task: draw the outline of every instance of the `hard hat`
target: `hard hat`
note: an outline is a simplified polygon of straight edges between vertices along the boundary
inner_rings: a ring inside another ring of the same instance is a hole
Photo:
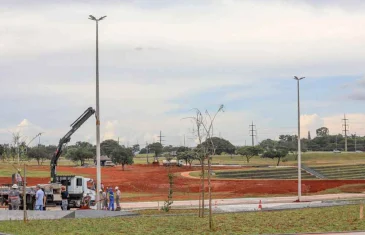
[[[100,188],[99,192],[103,192],[102,188],[101,190]]]
[[[15,184],[11,187],[14,189],[18,189],[18,185],[16,184]]]
[[[19,174],[21,171],[21,169],[18,169]]]
[[[116,185],[115,190],[119,190],[119,187],[117,186]]]

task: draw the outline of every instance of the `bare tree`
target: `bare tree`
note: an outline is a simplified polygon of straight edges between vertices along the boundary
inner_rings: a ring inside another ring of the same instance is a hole
[[[21,142],[20,138],[21,138],[20,132],[15,132],[11,134],[13,135],[12,141],[15,149],[15,152],[18,157],[18,164],[19,166],[20,152],[20,148],[19,150]],[[14,160],[14,154],[13,156],[13,162]]]
[[[208,185],[209,207],[209,228],[212,229],[213,225],[212,215],[211,180],[211,160],[215,153],[215,148],[214,144],[212,140],[213,134],[213,125],[216,117],[218,113],[223,112],[224,105],[220,105],[219,109],[218,109],[214,115],[212,115],[206,110],[204,114],[198,109],[194,109],[197,115],[190,117],[186,118],[193,120],[194,126],[195,124],[197,130],[193,131],[197,138],[199,143],[196,149],[196,155],[200,161],[201,167],[201,174],[200,178],[201,182],[201,203],[199,203],[199,217],[204,217],[204,213],[205,185],[205,161],[207,158],[208,164]]]

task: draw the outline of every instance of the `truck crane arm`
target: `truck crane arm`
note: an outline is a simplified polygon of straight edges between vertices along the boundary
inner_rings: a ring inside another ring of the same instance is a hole
[[[52,157],[50,165],[51,167],[51,181],[52,183],[56,183],[56,169],[57,163],[59,158],[62,153],[64,145],[68,143],[70,141],[71,137],[84,122],[90,118],[95,112],[95,110],[91,107],[89,107],[77,120],[70,125],[71,126],[71,130],[62,138],[60,140],[56,150]]]

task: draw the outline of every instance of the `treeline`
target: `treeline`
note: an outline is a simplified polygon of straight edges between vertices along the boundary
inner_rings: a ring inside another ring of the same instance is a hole
[[[29,147],[24,144],[25,143],[21,143],[17,146],[13,146],[6,144],[0,145],[0,157],[2,161],[16,161],[19,156],[20,161],[25,161],[36,160],[39,166],[45,161],[51,159],[58,147],[54,145],[44,146],[46,145],[40,145],[33,147]],[[106,140],[101,143],[101,155],[105,155],[109,157],[113,162],[117,164],[121,164],[124,170],[124,165],[133,164],[133,159],[134,153],[139,151],[139,145],[135,145],[129,149],[123,145],[119,145],[118,141],[112,140]],[[91,144],[88,142],[83,142],[79,141],[72,145],[63,148],[63,151],[61,157],[65,157],[65,158],[75,162],[78,162],[82,165],[84,165],[86,160],[95,159],[96,153],[96,146]]]
[[[289,153],[296,153],[298,149],[298,139],[297,135],[280,135],[278,140],[267,139],[262,141],[256,146],[235,146],[227,140],[222,138],[214,137],[201,144],[210,145],[213,143],[216,155],[227,154],[238,154],[246,157],[248,162],[251,157],[260,155],[262,157],[273,158],[282,159]],[[187,163],[194,160],[194,149],[201,149],[199,145],[193,148],[189,148],[184,146],[163,146],[158,142],[150,144],[141,150],[138,144],[128,147],[121,145],[116,140],[106,140],[101,143],[101,155],[105,155],[112,159],[113,163],[125,165],[133,163],[133,156],[137,153],[144,154],[149,153],[156,159],[164,153],[169,158],[171,154],[175,157],[186,160]],[[16,147],[4,144],[0,146],[0,157],[2,161],[11,160],[15,161],[19,156],[21,161],[25,161],[35,159],[40,165],[46,160],[50,160],[57,147],[54,145],[45,146],[41,145],[34,147],[27,147],[25,143],[21,143]],[[329,128],[323,127],[316,130],[316,137],[312,139],[310,131],[305,138],[301,138],[301,147],[303,152],[310,151],[331,151],[336,150],[345,151],[345,138],[342,134],[334,135],[329,135]],[[95,158],[96,154],[96,146],[86,142],[75,142],[77,143],[64,149],[63,156],[73,161],[78,162],[83,165],[86,160]],[[365,137],[351,135],[347,137],[347,143],[348,151],[365,151]]]
[[[309,131],[307,138],[301,138],[301,148],[303,152],[310,151],[331,151],[335,150],[344,151],[345,149],[345,138],[342,134],[332,135],[329,134],[329,129],[326,127],[322,127],[316,130],[316,137],[312,139]],[[298,149],[298,135],[280,135],[278,141],[269,139],[263,140],[259,145],[264,148],[268,147],[277,146],[284,147],[291,152],[296,152]],[[347,145],[348,151],[365,151],[365,137],[358,136],[354,135],[348,135],[347,138]]]

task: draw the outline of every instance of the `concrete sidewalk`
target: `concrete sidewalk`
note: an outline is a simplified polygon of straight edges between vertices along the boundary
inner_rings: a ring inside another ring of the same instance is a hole
[[[294,203],[298,198],[294,196],[292,197],[276,197],[254,198],[247,198],[225,199],[212,199],[213,205],[240,205],[245,204],[258,205],[261,200],[262,205],[273,203]],[[306,196],[302,196],[302,202],[318,202],[332,200],[365,199],[365,194],[360,193],[358,194],[334,194],[320,195]],[[159,208],[163,205],[164,201],[155,201],[153,202],[133,202],[121,203],[121,207],[124,209],[150,209]],[[172,207],[176,208],[182,207],[189,208],[199,207],[199,200],[187,200],[185,201],[174,201]],[[206,205],[208,205],[208,200],[205,200]]]
[[[27,213],[27,218],[30,220],[54,220],[68,218],[97,218],[114,217],[118,217],[133,216],[137,215],[136,213],[124,211],[105,211],[91,210],[61,211],[63,210],[55,211],[36,211],[29,210]],[[0,211],[0,221],[17,220],[23,220],[23,211],[2,210],[4,211]]]
[[[341,232],[325,233],[315,233],[299,234],[286,234],[289,235],[365,235],[365,232],[363,231],[359,231],[361,232]]]

